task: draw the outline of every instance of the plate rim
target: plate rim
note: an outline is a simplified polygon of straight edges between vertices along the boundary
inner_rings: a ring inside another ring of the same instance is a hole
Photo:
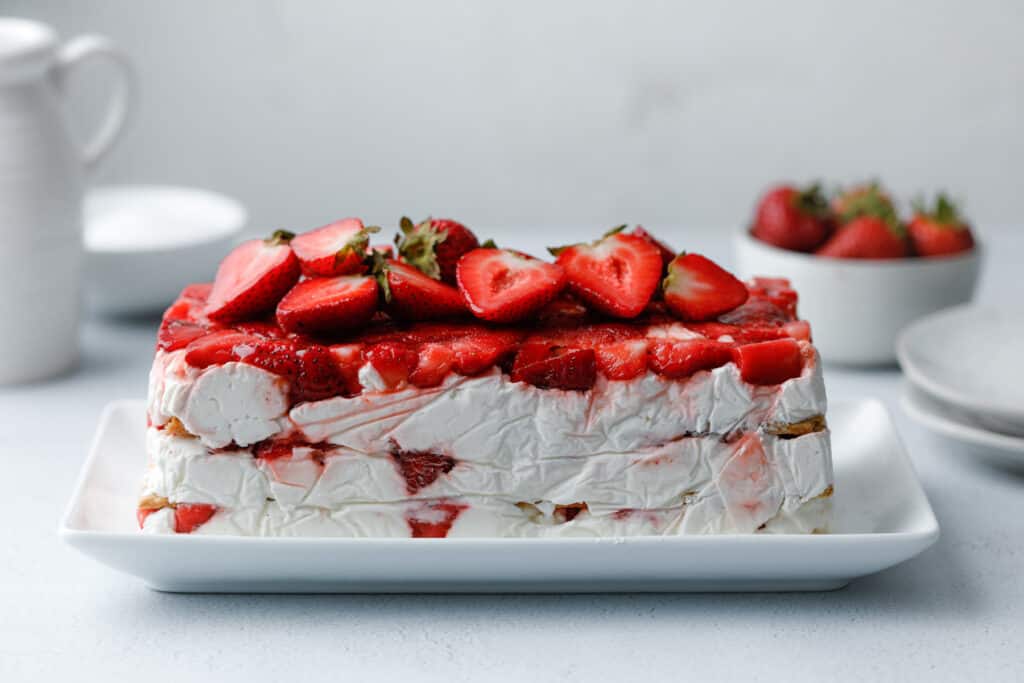
[[[913,419],[923,425],[943,435],[969,444],[992,448],[1024,458],[1024,438],[989,430],[979,426],[967,424],[950,416],[941,414],[934,410],[913,393],[915,388],[912,384],[905,388],[900,398],[901,407]],[[929,398],[927,393],[917,389],[918,393],[925,393],[925,398]]]
[[[1008,421],[1024,425],[1024,408],[1016,410],[957,392],[930,377],[912,360],[911,339],[923,327],[945,318],[956,318],[969,312],[990,312],[996,310],[992,307],[968,303],[941,310],[923,317],[913,322],[902,331],[897,339],[896,346],[897,359],[907,379],[926,393],[966,411],[976,414],[995,416]]]

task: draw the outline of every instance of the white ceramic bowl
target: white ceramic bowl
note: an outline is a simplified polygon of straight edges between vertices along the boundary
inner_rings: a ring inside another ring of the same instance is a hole
[[[970,301],[974,292],[981,261],[980,245],[965,254],[939,258],[916,258],[885,260],[836,259],[780,249],[756,239],[745,231],[734,237],[734,259],[738,276],[745,278],[756,276],[775,276],[788,278],[799,293],[799,315],[810,322],[815,343],[826,362],[856,365],[881,365],[896,362],[895,342],[902,329],[916,319],[939,310]]]
[[[247,221],[246,209],[234,199],[200,189],[168,186],[127,185],[95,188],[88,193],[85,202],[85,230],[87,299],[92,309],[103,314],[129,315],[158,312],[170,304],[185,284],[212,280],[218,264],[237,240]]]

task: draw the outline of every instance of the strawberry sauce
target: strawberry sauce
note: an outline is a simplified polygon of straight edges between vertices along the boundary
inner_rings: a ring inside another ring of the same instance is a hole
[[[760,278],[747,284],[750,295],[745,303],[712,321],[682,322],[667,311],[662,301],[653,301],[639,317],[626,321],[611,320],[564,295],[534,321],[517,327],[481,322],[449,322],[399,323],[380,313],[361,330],[318,337],[285,333],[271,316],[234,324],[211,321],[203,312],[210,293],[210,285],[189,285],[166,312],[158,336],[158,348],[166,351],[185,350],[186,363],[199,369],[228,362],[243,362],[276,374],[288,382],[292,404],[340,396],[351,397],[363,392],[358,373],[366,363],[373,366],[389,391],[436,387],[451,373],[472,377],[498,366],[515,380],[546,389],[586,392],[602,376],[610,380],[630,380],[650,371],[671,379],[685,379],[695,373],[735,362],[750,384],[777,384],[801,374],[803,368],[791,344],[763,345],[778,340],[810,341],[810,328],[796,317],[796,294],[785,280]],[[452,463],[433,461],[414,464],[412,469],[444,473],[451,470]],[[652,327],[683,330],[683,337],[648,334]],[[749,354],[744,347],[754,345]]]
[[[429,503],[407,514],[406,520],[408,524],[413,538],[445,538],[457,518],[464,510],[468,509],[468,505],[445,502]]]

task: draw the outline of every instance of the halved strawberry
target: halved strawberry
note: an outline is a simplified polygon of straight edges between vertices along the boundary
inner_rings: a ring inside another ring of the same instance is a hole
[[[378,288],[376,279],[370,276],[347,275],[329,278],[312,278],[298,283],[281,300],[277,308],[277,320],[281,327],[288,332],[317,333],[340,331],[360,327],[368,322],[377,308]]]
[[[522,345],[517,354],[510,374],[512,381],[521,381],[543,388],[571,390],[586,390],[592,387],[596,378],[595,350],[564,347],[540,343],[528,343]]]
[[[466,305],[458,289],[431,278],[416,268],[391,259],[386,260],[376,259],[374,273],[380,282],[388,312],[399,318],[407,320],[423,320],[456,318],[469,314]]]
[[[454,354],[452,369],[460,375],[473,376],[505,362],[515,350],[524,334],[514,330],[491,330],[481,329],[463,335],[447,343]]]
[[[884,218],[865,214],[842,225],[832,237],[815,253],[820,256],[835,258],[882,259],[901,258],[908,255],[908,247],[905,228],[894,218]]]
[[[481,248],[466,253],[457,264],[457,282],[463,297],[473,314],[482,319],[498,323],[508,323],[524,319],[540,309],[558,295],[565,285],[565,273],[560,266],[535,259],[524,254],[503,249]]]
[[[663,269],[662,255],[657,246],[644,237],[614,231],[593,244],[581,244],[551,249],[552,254],[557,255],[556,263],[564,269],[569,289],[591,307],[608,315],[623,318],[633,318],[643,311],[657,288]]]
[[[803,362],[799,344],[793,339],[787,338],[735,347],[732,351],[734,359],[740,370],[742,379],[750,384],[761,385],[775,385],[800,375],[803,369]]]
[[[277,231],[268,239],[246,241],[229,253],[220,264],[206,305],[205,314],[211,319],[219,321],[235,321],[254,317],[272,310],[281,298],[296,282],[300,273],[299,262],[288,243],[294,235],[286,231]]]
[[[732,360],[731,348],[729,344],[705,339],[697,339],[676,341],[659,339],[649,341],[648,358],[651,369],[665,377],[674,378],[688,377],[699,371],[713,369],[726,364]]]
[[[956,204],[945,194],[940,192],[937,197],[933,208],[927,207],[923,200],[914,203],[915,214],[909,224],[908,230],[917,254],[926,257],[944,256],[970,250],[975,244],[969,225],[962,217]]]
[[[186,347],[185,360],[188,365],[197,368],[203,368],[239,360],[239,355],[236,351],[236,347],[252,350],[259,342],[259,338],[252,335],[232,330],[219,330],[194,340]]]
[[[632,379],[644,373],[647,368],[648,342],[644,339],[634,339],[597,346],[594,350],[597,370],[606,377],[613,380],[625,380]]]
[[[405,344],[394,342],[382,342],[364,350],[364,359],[370,363],[380,376],[389,389],[399,388],[406,383],[417,365],[419,360],[414,350]]]
[[[631,234],[644,238],[656,247],[661,255],[664,267],[675,258],[677,252],[664,242],[660,240],[641,226],[637,225],[634,229]]]
[[[448,346],[443,344],[429,343],[422,346],[419,351],[417,364],[414,370],[409,374],[409,382],[415,386],[422,388],[427,388],[439,385],[447,376],[452,369],[455,358],[455,354]]]
[[[364,260],[367,250],[370,234],[379,231],[378,227],[365,227],[360,219],[354,218],[346,218],[296,236],[291,241],[291,246],[300,262],[302,271],[305,275],[313,277],[328,277],[365,272]]]
[[[204,524],[212,517],[217,510],[216,506],[208,504],[187,504],[183,503],[176,506],[174,511],[175,529],[175,533],[192,533],[195,529]]]
[[[409,218],[403,217],[400,222],[400,228],[403,234],[398,243],[398,250],[403,259],[432,278],[454,285],[456,281],[456,265],[461,257],[479,246],[479,240],[467,227],[451,219],[439,219],[429,218],[415,226]]]
[[[158,348],[167,351],[173,351],[185,347],[193,341],[207,334],[208,330],[204,325],[187,320],[165,319],[161,324],[158,332],[157,341]]]
[[[700,321],[714,318],[739,306],[747,300],[749,293],[745,285],[731,274],[706,257],[692,253],[682,253],[668,265],[668,274],[663,283],[664,301],[673,313],[686,320]]]

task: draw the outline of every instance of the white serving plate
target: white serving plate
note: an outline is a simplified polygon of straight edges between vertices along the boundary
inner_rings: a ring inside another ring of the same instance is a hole
[[[990,431],[972,421],[970,415],[947,405],[908,383],[901,398],[901,404],[904,411],[913,419],[939,435],[950,439],[965,447],[958,450],[1001,466],[1017,469],[1024,468],[1024,437],[1016,436]]]
[[[884,406],[878,401],[837,404],[830,412],[835,458],[835,518],[833,534],[776,536],[762,535],[544,539],[417,539],[257,538],[186,535],[153,536],[139,534],[135,521],[136,496],[144,465],[144,402],[120,400],[107,406],[59,532],[67,543],[104,564],[137,577],[157,590],[189,592],[564,592],[625,591],[781,591],[838,589],[855,578],[883,570],[916,556],[938,539],[939,526]]]
[[[906,377],[920,389],[955,408],[968,412],[974,420],[990,429],[1024,436],[1024,363],[1020,356],[1021,345],[1024,340],[1024,314],[1019,310],[961,306],[931,315],[918,321],[906,329],[900,337],[897,346],[899,360]]]

